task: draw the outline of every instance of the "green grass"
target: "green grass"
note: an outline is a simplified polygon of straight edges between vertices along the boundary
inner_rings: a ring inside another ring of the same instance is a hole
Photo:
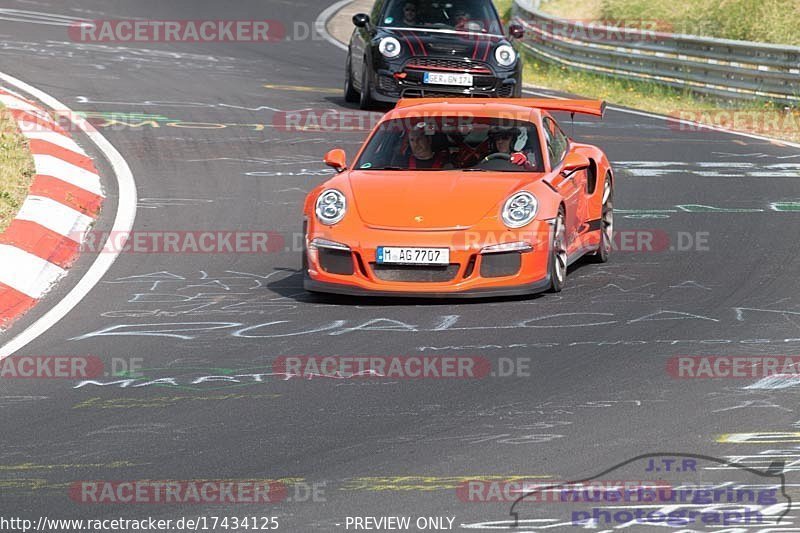
[[[572,0],[551,0],[543,2],[541,8],[546,12],[566,18],[635,21],[657,21],[662,23],[674,33],[683,33],[730,39],[793,45],[800,45],[800,1],[796,0],[591,0],[580,2]]]
[[[511,12],[512,8],[513,0],[495,0],[495,5],[497,10],[504,22],[507,22],[511,17]]]
[[[21,135],[15,122],[6,109],[0,107],[0,232],[6,229],[20,208],[27,194],[34,175],[34,166],[32,157],[29,151],[26,139]]]

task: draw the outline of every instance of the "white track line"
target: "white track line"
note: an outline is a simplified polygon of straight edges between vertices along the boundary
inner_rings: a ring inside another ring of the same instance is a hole
[[[347,51],[349,46],[339,41],[330,35],[327,30],[327,24],[332,17],[339,11],[347,5],[353,2],[353,0],[342,0],[325,9],[317,18],[315,22],[315,29],[326,41],[343,50]]]
[[[51,109],[68,112],[68,116],[74,125],[84,132],[109,161],[118,184],[118,205],[111,233],[128,232],[132,229],[136,214],[137,196],[136,185],[130,168],[125,160],[112,144],[90,124],[79,117],[62,103],[46,93],[10,75],[0,72],[0,80],[39,100]],[[97,285],[119,256],[119,251],[99,254],[80,280],[68,294],[36,321],[0,348],[0,360],[6,358],[25,346],[55,325],[75,307]]]

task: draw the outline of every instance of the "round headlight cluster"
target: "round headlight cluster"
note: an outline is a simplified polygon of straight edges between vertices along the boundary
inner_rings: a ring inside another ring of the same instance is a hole
[[[538,210],[538,201],[532,194],[526,191],[521,191],[511,196],[505,203],[502,212],[502,219],[506,226],[510,228],[520,228],[525,226],[533,220]]]
[[[342,220],[346,212],[346,198],[341,192],[335,189],[327,189],[320,194],[316,202],[316,214],[318,219],[322,224],[329,225],[333,225]]]
[[[390,59],[395,58],[400,55],[402,49],[399,40],[393,37],[385,37],[380,41],[379,46],[379,50],[381,54],[385,57]]]
[[[514,64],[517,58],[516,52],[512,46],[508,45],[501,45],[496,49],[495,54],[495,58],[498,64],[502,66],[506,67],[510,66]]]

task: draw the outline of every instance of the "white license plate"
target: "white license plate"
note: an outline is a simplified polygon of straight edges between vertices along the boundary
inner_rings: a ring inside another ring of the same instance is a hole
[[[418,248],[396,247],[378,247],[376,254],[376,262],[379,264],[396,264],[419,265],[449,265],[449,256],[450,250],[446,248]]]
[[[425,72],[423,80],[425,84],[440,85],[462,86],[469,87],[473,86],[473,76],[469,74],[443,73]]]

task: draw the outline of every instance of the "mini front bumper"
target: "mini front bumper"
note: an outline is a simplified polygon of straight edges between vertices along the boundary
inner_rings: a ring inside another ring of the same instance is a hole
[[[308,268],[305,274],[304,286],[308,291],[356,295],[423,297],[489,297],[528,294],[542,291],[549,286],[550,226],[546,221],[536,221],[522,230],[484,231],[428,231],[410,232],[365,228],[360,232],[358,239],[344,239],[329,228],[322,228],[308,235],[308,242],[320,239],[345,246],[346,250],[312,246],[308,250]],[[445,266],[423,266],[379,265],[376,260],[378,246],[445,248],[450,249],[450,264]],[[500,243],[529,243],[531,249],[486,253],[486,248]]]
[[[373,99],[384,102],[395,102],[401,98],[416,97],[438,97],[447,96],[470,97],[513,97],[518,94],[520,81],[517,71],[498,71],[483,73],[473,73],[473,85],[469,87],[432,84],[423,83],[425,71],[438,72],[436,68],[403,68],[381,68],[377,70],[372,87]]]

